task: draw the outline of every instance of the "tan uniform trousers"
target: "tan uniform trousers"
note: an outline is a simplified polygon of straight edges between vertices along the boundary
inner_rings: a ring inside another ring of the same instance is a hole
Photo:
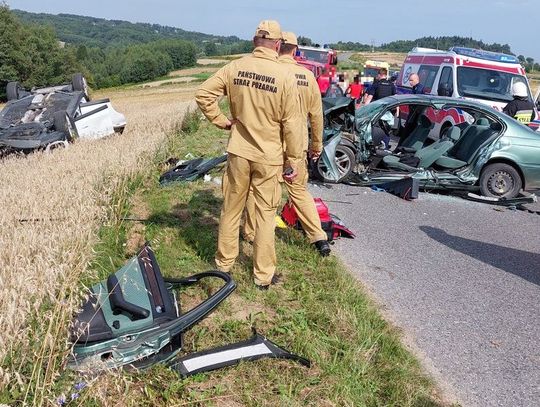
[[[275,244],[275,216],[277,207],[280,201],[280,189],[278,177],[284,167],[260,164],[229,153],[227,166],[223,179],[223,193],[224,199],[220,219],[217,252],[215,258],[216,265],[221,270],[228,272],[232,268],[239,253],[239,240],[240,220],[243,213],[250,188],[252,188],[255,206],[254,216],[255,232],[255,238],[253,242],[253,263],[255,284],[262,285],[269,285],[275,272],[276,265]]]
[[[307,189],[307,183],[309,175],[307,168],[307,158],[302,163],[298,165],[298,176],[292,183],[284,182],[288,192],[289,197],[297,211],[298,216],[306,235],[311,243],[321,240],[327,240],[327,234],[323,230],[321,226],[321,221],[314,203],[313,197]],[[256,237],[254,216],[256,207],[256,203],[254,197],[250,194],[246,203],[246,213],[244,225],[244,237],[250,241]]]

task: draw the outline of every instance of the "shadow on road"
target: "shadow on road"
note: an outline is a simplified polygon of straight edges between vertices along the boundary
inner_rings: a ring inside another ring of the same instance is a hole
[[[515,275],[535,284],[540,285],[540,254],[483,242],[469,239],[449,234],[444,230],[428,226],[420,226],[419,228],[431,238],[445,245],[450,248],[483,262]]]

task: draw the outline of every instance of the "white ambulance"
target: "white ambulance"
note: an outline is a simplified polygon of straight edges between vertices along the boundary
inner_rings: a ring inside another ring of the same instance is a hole
[[[529,84],[524,70],[516,56],[463,47],[452,47],[447,52],[428,48],[414,48],[407,56],[399,73],[396,83],[398,93],[412,93],[409,77],[413,73],[418,74],[420,82],[424,87],[423,93],[444,96],[473,99],[486,104],[500,111],[513,99],[511,92],[513,83],[521,82],[526,85],[530,100],[533,100]],[[443,129],[451,124],[457,124],[463,121],[458,112],[454,112],[450,117],[445,116],[446,123],[439,123]],[[537,118],[529,125],[537,130],[540,122],[537,112]],[[439,121],[444,117],[438,117]]]

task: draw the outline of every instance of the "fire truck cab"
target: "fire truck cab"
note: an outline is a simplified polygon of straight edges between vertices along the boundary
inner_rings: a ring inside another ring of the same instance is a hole
[[[333,50],[329,48],[306,46],[299,46],[295,58],[299,64],[304,66],[312,71],[317,78],[322,72],[322,70],[327,70],[330,74],[330,76],[334,76],[336,71],[337,59],[337,53]]]

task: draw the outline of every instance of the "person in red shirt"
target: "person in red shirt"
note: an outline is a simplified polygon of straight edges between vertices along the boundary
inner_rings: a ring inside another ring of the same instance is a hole
[[[317,78],[317,82],[321,93],[324,96],[329,88],[331,83],[330,76],[328,70],[324,70],[322,74]]]
[[[359,83],[359,77],[355,76],[353,80],[353,83],[350,84],[345,93],[346,96],[349,96],[356,101],[361,97],[363,90],[363,85]]]

